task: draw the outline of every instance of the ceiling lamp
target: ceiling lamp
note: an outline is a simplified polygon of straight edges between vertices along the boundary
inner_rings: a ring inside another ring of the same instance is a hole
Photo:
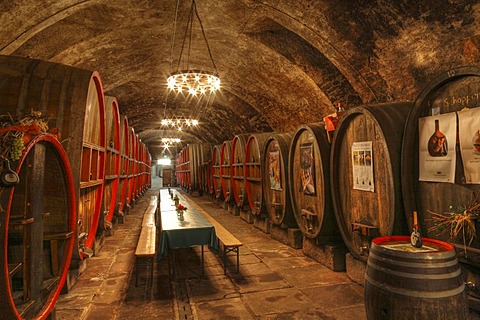
[[[165,118],[161,120],[161,125],[165,127],[169,127],[178,129],[180,131],[187,128],[194,127],[198,126],[199,124],[198,120],[189,118],[180,117],[178,118]]]
[[[171,145],[175,144],[180,143],[181,139],[179,138],[169,138],[165,137],[161,139],[162,143],[164,143],[166,145]]]
[[[187,93],[193,96],[198,96],[211,94],[220,89],[220,80],[216,66],[211,53],[210,47],[207,40],[201,19],[198,13],[195,0],[192,0],[189,16],[189,19],[186,26],[185,33],[176,70],[170,74],[167,80],[168,88],[177,93]],[[197,18],[202,35],[206,45],[207,50],[215,72],[211,72],[203,70],[195,69],[190,69],[190,54],[192,47],[192,36],[194,16]],[[172,55],[171,60],[173,63],[173,53],[177,21],[179,0],[178,0],[174,26],[174,33],[172,39]],[[186,58],[184,55],[184,49],[187,50]]]

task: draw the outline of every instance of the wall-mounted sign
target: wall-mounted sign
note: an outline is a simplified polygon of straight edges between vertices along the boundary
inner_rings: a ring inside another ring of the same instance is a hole
[[[352,153],[353,175],[353,189],[374,192],[373,164],[372,141],[365,141],[363,142],[354,142],[352,145]]]
[[[467,109],[458,112],[459,136],[460,147],[463,163],[465,179],[465,182],[471,184],[476,184],[480,183],[480,108],[476,108],[472,109]]]
[[[454,183],[455,177],[455,162],[456,158],[455,154],[456,136],[456,116],[455,112],[427,117],[419,118],[418,122],[419,128],[419,181],[446,182]]]

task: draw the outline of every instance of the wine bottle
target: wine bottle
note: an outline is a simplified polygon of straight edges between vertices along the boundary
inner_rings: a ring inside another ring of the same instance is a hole
[[[435,120],[435,130],[428,142],[428,151],[431,156],[436,157],[446,156],[448,151],[447,144],[446,136],[440,131],[439,124],[439,119]]]
[[[422,240],[418,225],[417,215],[417,211],[413,211],[413,229],[411,235],[411,244],[413,247],[420,248],[422,247]]]
[[[477,130],[474,135],[473,140],[474,152],[478,154],[480,154],[480,130]]]

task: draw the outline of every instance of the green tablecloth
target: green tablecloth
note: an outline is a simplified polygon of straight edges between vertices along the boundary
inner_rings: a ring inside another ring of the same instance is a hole
[[[172,249],[185,248],[203,245],[207,245],[216,250],[218,245],[216,239],[215,230],[212,224],[202,216],[199,212],[192,208],[188,208],[183,214],[183,218],[179,216],[175,210],[165,210],[169,206],[165,206],[160,215],[161,217],[161,234],[159,248],[159,259],[160,259],[168,254],[168,249]]]

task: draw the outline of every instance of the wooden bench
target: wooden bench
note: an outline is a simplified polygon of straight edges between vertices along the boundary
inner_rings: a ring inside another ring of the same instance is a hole
[[[239,273],[239,248],[244,244],[239,240],[225,228],[217,221],[212,217],[203,209],[198,205],[185,199],[185,197],[182,197],[182,201],[187,201],[191,205],[198,211],[214,226],[217,239],[223,244],[223,254],[224,274],[226,274],[227,256],[228,253],[232,252],[236,253],[237,265],[236,272]]]
[[[204,211],[202,211],[202,215],[214,226],[215,230],[216,236],[219,242],[222,242],[223,246],[223,256],[224,270],[224,274],[226,274],[227,256],[228,252],[232,252],[236,253],[237,264],[236,272],[239,273],[239,247],[243,245],[241,241],[239,240],[226,229],[218,222]]]
[[[157,197],[152,195],[149,205],[144,213],[141,230],[135,252],[135,256],[136,280],[135,285],[138,286],[139,269],[139,265],[141,262],[145,262],[149,269],[149,277],[147,280],[147,289],[149,293],[151,291],[153,280],[154,263],[157,251],[156,241],[157,231],[156,224],[157,202]]]

